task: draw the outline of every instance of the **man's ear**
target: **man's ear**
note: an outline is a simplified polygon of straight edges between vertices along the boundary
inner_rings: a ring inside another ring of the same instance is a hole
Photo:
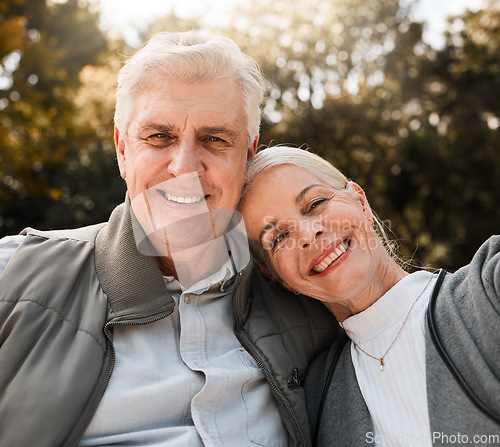
[[[248,161],[254,157],[257,151],[259,136],[256,136],[252,143],[249,145],[247,153],[247,161]]]
[[[120,135],[120,132],[116,126],[114,128],[114,139],[117,157],[118,164],[121,176],[124,180],[126,177],[126,162],[125,147],[125,143],[123,139]]]

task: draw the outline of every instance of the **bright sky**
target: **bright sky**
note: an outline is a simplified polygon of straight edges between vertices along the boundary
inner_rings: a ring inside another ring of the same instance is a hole
[[[177,16],[185,17],[196,14],[205,15],[214,20],[220,20],[224,18],[226,12],[239,2],[247,0],[106,0],[100,0],[101,23],[104,29],[115,29],[121,32],[131,44],[137,44],[137,29],[145,30],[152,21],[174,10]],[[426,25],[424,36],[425,41],[437,48],[441,47],[444,42],[442,34],[446,23],[447,16],[459,14],[466,9],[478,10],[485,7],[487,0],[418,0],[418,7],[414,16],[414,20],[425,21]]]

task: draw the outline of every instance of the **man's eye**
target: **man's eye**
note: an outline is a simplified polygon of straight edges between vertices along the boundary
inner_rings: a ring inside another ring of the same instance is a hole
[[[150,135],[146,138],[147,142],[154,146],[162,147],[169,143],[172,139],[172,138],[169,134],[165,133],[158,133]]]
[[[208,136],[204,139],[207,141],[216,143],[221,142],[222,142],[225,141],[220,138],[215,136]]]
[[[150,140],[156,140],[163,139],[167,138],[167,134],[163,133],[158,133],[156,134],[151,135],[147,138]]]

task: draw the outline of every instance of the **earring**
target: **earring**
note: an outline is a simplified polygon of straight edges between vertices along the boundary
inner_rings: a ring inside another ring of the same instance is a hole
[[[293,288],[287,283],[283,281],[282,284],[283,287],[289,291],[295,294],[296,295],[300,295],[301,293]]]
[[[371,227],[374,227],[374,222],[373,218],[368,218],[368,221]]]

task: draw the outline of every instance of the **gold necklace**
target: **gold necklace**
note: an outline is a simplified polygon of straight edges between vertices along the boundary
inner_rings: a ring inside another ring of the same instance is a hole
[[[347,331],[346,331],[342,322],[339,323],[344,330],[346,334],[352,342],[356,348],[371,358],[379,361],[380,365],[380,371],[382,372],[384,371],[385,363],[384,359],[398,338],[402,331],[405,325],[409,318],[410,314],[417,302],[423,294],[428,287],[434,277],[433,274],[420,294],[416,298],[406,316],[400,329],[390,345],[385,352],[381,357],[376,357],[372,355],[367,352],[356,343],[349,335]]]

